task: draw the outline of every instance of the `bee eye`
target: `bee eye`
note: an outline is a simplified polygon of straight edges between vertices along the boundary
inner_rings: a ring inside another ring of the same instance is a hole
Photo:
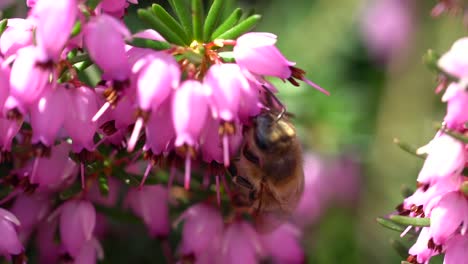
[[[244,157],[249,161],[257,165],[259,165],[260,161],[258,157],[250,151],[250,149],[246,146],[245,146],[242,151]]]

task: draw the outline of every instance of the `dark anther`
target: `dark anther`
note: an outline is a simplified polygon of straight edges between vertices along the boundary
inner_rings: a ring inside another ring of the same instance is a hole
[[[111,120],[104,123],[104,124],[100,126],[100,129],[102,129],[105,135],[109,136],[112,135],[117,132],[117,129],[115,125],[115,120]]]

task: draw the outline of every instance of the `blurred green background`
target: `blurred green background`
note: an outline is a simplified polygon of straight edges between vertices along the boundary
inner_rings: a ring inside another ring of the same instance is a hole
[[[421,60],[426,50],[433,49],[441,53],[449,49],[452,43],[465,34],[460,17],[443,16],[439,18],[431,18],[430,12],[436,1],[418,0],[405,2],[407,14],[411,21],[407,29],[408,33],[404,46],[382,59],[373,56],[362,30],[362,22],[368,9],[380,0],[260,0],[240,2],[244,7],[263,14],[263,20],[255,31],[267,31],[278,35],[278,46],[289,59],[297,62],[297,66],[305,70],[309,78],[331,92],[331,96],[327,97],[310,87],[296,87],[280,82],[275,82],[280,88],[279,97],[295,115],[301,139],[308,150],[326,157],[335,157],[348,152],[362,165],[360,197],[352,206],[329,208],[317,223],[310,228],[304,241],[309,263],[325,264],[346,263],[399,263],[402,259],[390,245],[390,240],[398,238],[399,234],[385,229],[376,223],[375,218],[390,213],[403,199],[401,191],[403,185],[413,187],[422,162],[402,151],[391,142],[395,137],[416,146],[421,146],[427,143],[435,133],[434,122],[443,118],[444,108],[439,95],[434,94],[436,77]],[[137,235],[146,232],[140,229],[133,239],[141,241],[139,245],[117,240],[113,241],[114,250],[106,252],[107,262],[112,263],[130,252],[148,250],[148,261],[159,253],[154,251],[154,243]],[[133,31],[140,27],[133,16],[126,19]],[[148,6],[152,1],[140,1],[140,6]],[[383,21],[375,19],[377,25]],[[390,35],[388,41],[393,41]]]

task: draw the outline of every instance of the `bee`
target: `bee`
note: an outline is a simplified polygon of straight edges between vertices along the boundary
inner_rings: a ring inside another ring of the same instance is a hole
[[[241,146],[239,155],[234,164],[232,181],[236,192],[235,205],[250,208],[257,223],[264,225],[267,219],[280,223],[291,215],[295,209],[301,197],[304,187],[303,159],[301,146],[296,136],[296,131],[288,116],[282,110],[278,115],[272,111],[264,111],[254,118],[252,124],[244,130],[244,140]]]

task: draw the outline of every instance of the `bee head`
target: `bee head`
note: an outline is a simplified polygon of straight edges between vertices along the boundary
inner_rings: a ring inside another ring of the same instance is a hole
[[[294,127],[285,117],[276,115],[270,112],[264,112],[257,116],[254,120],[254,139],[256,144],[260,150],[270,152],[281,152],[288,149],[296,135],[296,132]]]

